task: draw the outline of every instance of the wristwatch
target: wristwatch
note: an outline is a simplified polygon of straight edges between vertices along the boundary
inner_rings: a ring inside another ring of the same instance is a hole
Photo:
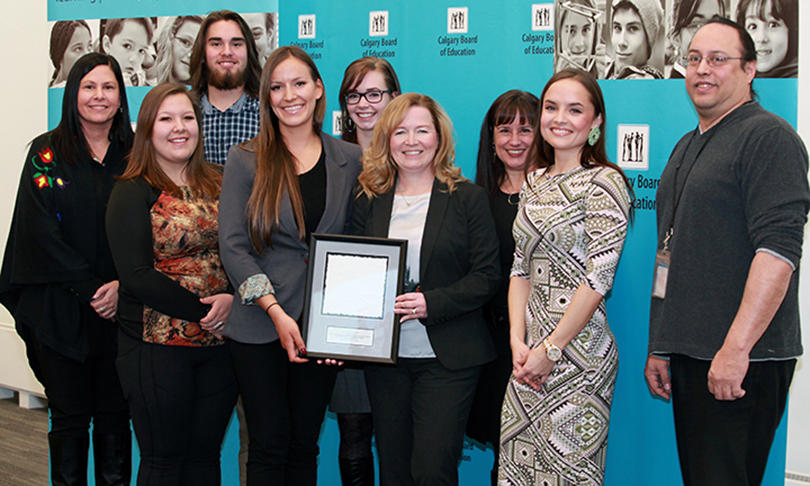
[[[546,351],[548,359],[552,361],[552,362],[556,362],[560,360],[562,356],[562,352],[561,349],[552,343],[550,341],[547,337],[542,343]]]

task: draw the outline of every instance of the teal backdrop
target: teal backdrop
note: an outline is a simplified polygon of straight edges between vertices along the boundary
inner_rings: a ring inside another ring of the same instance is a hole
[[[48,0],[48,20],[88,19],[199,14],[222,8],[243,12],[279,12],[279,45],[297,44],[311,54],[321,71],[328,96],[325,129],[330,132],[333,112],[339,110],[337,94],[345,67],[353,60],[368,54],[386,58],[395,67],[404,91],[427,93],[445,107],[455,125],[457,162],[466,177],[474,179],[479,127],[486,111],[497,95],[514,87],[539,94],[553,71],[553,38],[549,32],[532,31],[532,5],[542,0],[467,0],[463,2],[440,0],[348,0],[198,0],[192,4],[175,0]],[[672,148],[683,134],[698,124],[682,80],[601,80],[607,107],[607,147],[609,156],[616,158],[618,124],[649,125],[649,169],[642,171],[627,170],[637,201],[635,216],[608,302],[608,319],[620,349],[620,364],[609,433],[606,485],[681,485],[670,403],[650,397],[643,375],[647,346],[649,299],[655,250],[655,187]],[[759,79],[754,82],[762,105],[795,126],[797,114],[797,79]],[[488,486],[493,450],[468,440],[460,464],[460,484],[467,486]],[[324,423],[320,442],[319,485],[340,485],[337,461],[338,432],[334,415],[330,413]],[[784,419],[776,435],[763,485],[784,485],[786,427]],[[239,444],[235,417],[228,431],[222,450],[223,485],[238,484],[236,458]],[[467,34],[448,34],[448,7],[467,6]],[[388,36],[370,36],[370,11],[388,11]],[[49,88],[49,127],[59,122],[62,88]],[[299,15],[315,14],[313,38],[299,39]],[[133,121],[148,87],[127,88]]]

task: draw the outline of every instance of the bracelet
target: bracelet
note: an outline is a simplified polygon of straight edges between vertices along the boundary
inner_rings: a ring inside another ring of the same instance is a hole
[[[269,310],[271,308],[275,305],[279,305],[278,301],[276,301],[269,304],[264,310],[266,314]]]

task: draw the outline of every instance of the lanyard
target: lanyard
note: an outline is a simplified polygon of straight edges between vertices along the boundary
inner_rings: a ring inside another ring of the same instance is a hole
[[[687,145],[686,149],[675,167],[675,171],[673,179],[674,190],[673,193],[673,207],[668,226],[668,230],[663,241],[663,246],[665,250],[669,249],[668,245],[674,231],[674,226],[675,216],[682,196],[693,168],[697,165],[698,160],[705,148],[710,142],[717,130],[711,130],[703,143],[697,152],[688,168],[682,184],[679,191],[677,188],[678,175],[680,170],[683,165],[697,134],[699,133],[699,129],[695,129]]]

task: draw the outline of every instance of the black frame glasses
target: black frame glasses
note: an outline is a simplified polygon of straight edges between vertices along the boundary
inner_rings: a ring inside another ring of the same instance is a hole
[[[375,104],[381,102],[384,95],[392,93],[392,90],[381,90],[374,89],[361,93],[356,91],[347,93],[344,98],[347,105],[354,105],[359,103],[362,98],[365,98],[368,103]]]

